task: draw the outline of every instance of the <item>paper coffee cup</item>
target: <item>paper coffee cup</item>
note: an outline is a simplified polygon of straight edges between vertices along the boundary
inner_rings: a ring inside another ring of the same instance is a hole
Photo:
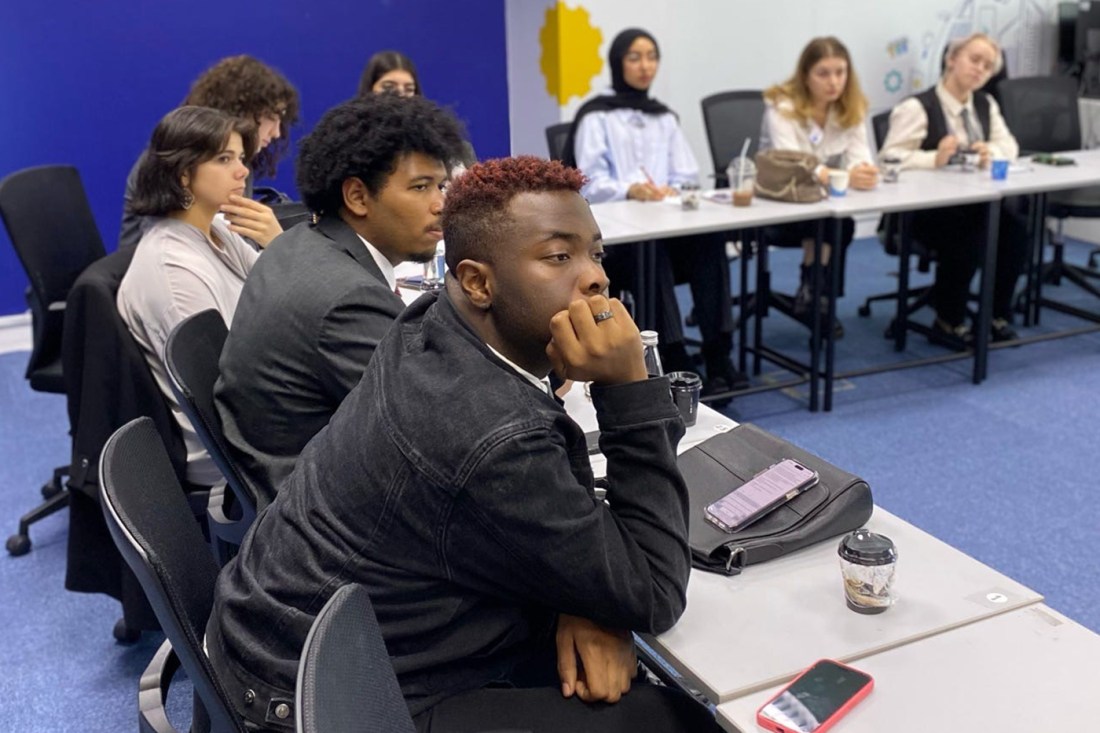
[[[830,170],[828,176],[830,195],[837,196],[844,196],[848,190],[849,182],[849,173],[845,170]]]

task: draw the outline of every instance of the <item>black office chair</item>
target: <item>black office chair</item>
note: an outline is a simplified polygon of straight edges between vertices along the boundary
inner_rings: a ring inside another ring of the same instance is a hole
[[[214,400],[214,388],[219,372],[218,363],[228,332],[222,316],[216,309],[209,309],[188,317],[171,331],[165,347],[165,361],[172,389],[183,412],[187,416],[201,441],[226,480],[231,493],[226,495],[223,486],[212,488],[209,510],[211,541],[219,564],[223,565],[232,557],[256,515],[256,501],[228,452]]]
[[[718,93],[704,98],[701,103],[704,123],[716,181],[716,187],[725,187],[729,185],[726,174],[726,169],[732,159],[739,155],[745,139],[751,139],[747,155],[752,159],[757,152],[765,106],[761,90],[737,90]]]
[[[568,121],[548,126],[545,131],[549,155],[549,159],[561,161],[564,160],[565,147],[572,122]]]
[[[350,584],[338,589],[317,615],[305,641],[300,660],[296,686],[296,726],[299,733],[412,733],[414,726],[399,686],[366,589],[362,585]]]
[[[736,90],[712,94],[701,101],[703,117],[717,187],[729,186],[726,169],[732,159],[740,155],[745,140],[749,139],[748,157],[753,158],[758,150],[765,111],[763,92],[759,90]],[[806,322],[795,313],[794,296],[771,291],[767,251],[768,244],[784,246],[790,244],[778,241],[778,230],[773,227],[766,227],[749,235],[756,243],[754,249],[758,259],[760,291],[765,293],[766,303],[758,304],[755,296],[742,294],[734,301],[742,307],[741,318],[745,319],[759,307],[767,309],[773,308],[802,324]],[[843,295],[843,251],[839,251],[838,258],[841,268],[841,285],[839,294]]]
[[[34,391],[65,394],[61,355],[61,341],[67,295],[80,273],[91,263],[104,256],[105,251],[77,170],[70,166],[41,166],[12,173],[0,182],[0,216],[30,282],[26,295],[32,318],[33,348],[25,375]],[[68,503],[68,494],[62,482],[69,470],[67,465],[54,469],[53,478],[41,488],[45,503],[21,517],[18,532],[7,540],[6,549],[14,556],[26,554],[31,548],[29,526],[61,509]]]
[[[898,256],[901,250],[899,238],[899,214],[888,213],[883,215],[879,228],[878,234],[886,252],[891,255]],[[909,301],[904,314],[905,318],[930,304],[932,289],[930,285],[908,289]],[[888,134],[890,110],[873,116],[871,121],[877,149],[881,150]],[[917,241],[911,243],[910,253],[918,258],[917,271],[923,273],[930,272],[934,257],[931,251],[926,248]],[[883,301],[897,302],[898,290],[869,296],[858,309],[859,316],[870,317],[872,310],[872,303]],[[894,338],[896,324],[892,321],[885,334],[887,338]],[[900,267],[908,267],[909,263],[899,263]]]
[[[1071,77],[1028,77],[1001,81],[999,87],[1004,118],[1024,152],[1056,152],[1081,149],[1081,137],[1077,87],[1077,81]],[[1042,265],[1037,282],[1060,285],[1063,278],[1096,297],[1100,297],[1100,290],[1088,279],[1100,277],[1100,273],[1066,262],[1064,255],[1064,220],[1069,217],[1100,218],[1100,186],[1089,187],[1050,193],[1047,197],[1046,216],[1056,218],[1057,225],[1050,240],[1053,250],[1053,260]],[[1042,305],[1081,316],[1083,311],[1054,301],[1038,298]]]
[[[142,675],[139,685],[139,730],[148,733],[167,733],[174,731],[165,714],[165,702],[173,676],[181,665],[194,687],[194,717],[192,730],[241,733],[245,730],[202,647],[206,624],[212,609],[218,568],[195,521],[166,453],[160,436],[150,419],[140,417],[124,425],[105,443],[100,463],[103,510],[112,538],[144,589],[167,638]]]

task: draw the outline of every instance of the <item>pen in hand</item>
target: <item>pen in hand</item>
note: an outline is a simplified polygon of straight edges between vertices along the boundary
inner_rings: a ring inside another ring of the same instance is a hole
[[[639,166],[639,169],[646,179],[645,183],[636,183],[630,186],[626,197],[644,201],[661,200],[668,192],[657,185],[644,166]]]

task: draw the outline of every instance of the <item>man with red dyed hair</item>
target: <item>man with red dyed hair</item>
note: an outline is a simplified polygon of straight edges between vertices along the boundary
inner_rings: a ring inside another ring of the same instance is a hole
[[[445,292],[424,296],[402,314],[375,352],[362,380],[304,452],[272,505],[258,518],[235,560],[222,571],[207,635],[209,653],[243,716],[267,730],[288,730],[298,658],[312,621],[331,594],[344,583],[357,582],[368,588],[405,701],[419,731],[500,730],[718,730],[711,714],[687,695],[662,687],[631,683],[636,669],[630,631],[664,632],[684,611],[690,556],[687,540],[687,491],[676,464],[676,447],[684,429],[664,378],[647,379],[638,330],[621,303],[607,298],[601,234],[581,194],[582,175],[557,163],[526,157],[476,164],[452,185],[443,214],[449,268]],[[545,379],[552,368],[563,377],[590,382],[608,464],[609,504],[596,499],[583,432],[565,413]]]

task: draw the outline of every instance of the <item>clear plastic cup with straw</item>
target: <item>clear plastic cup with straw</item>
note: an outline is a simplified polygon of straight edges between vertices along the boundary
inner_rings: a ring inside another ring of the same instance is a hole
[[[732,160],[727,168],[727,176],[730,183],[732,198],[733,206],[747,206],[751,204],[755,185],[756,171],[755,163],[748,157],[747,153],[751,142],[751,138],[746,138],[743,144],[740,155]]]

